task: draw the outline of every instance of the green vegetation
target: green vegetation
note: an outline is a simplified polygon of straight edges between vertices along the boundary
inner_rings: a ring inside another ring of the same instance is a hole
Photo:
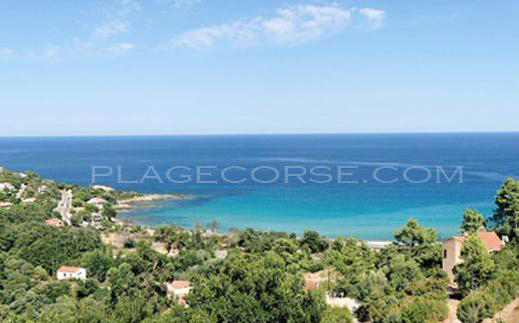
[[[491,255],[486,249],[481,240],[474,234],[470,234],[465,240],[461,252],[461,258],[463,262],[454,267],[455,280],[462,295],[466,296],[474,292],[494,277],[496,267]]]
[[[519,225],[518,221],[519,213],[519,182],[509,178],[502,186],[497,193],[495,201],[497,207],[491,220],[493,223],[497,231],[502,235],[506,235],[513,239],[519,239]]]
[[[517,223],[517,219],[519,212],[519,182],[509,178],[497,192],[495,202],[497,207],[492,217],[488,222],[492,224],[495,231],[504,236],[508,236],[512,240],[499,252],[490,254],[486,252],[480,240],[473,233],[469,236],[462,249],[462,257],[464,262],[455,267],[456,279],[461,293],[465,296],[460,303],[457,310],[458,318],[464,323],[478,323],[493,316],[519,295],[519,233]],[[474,232],[481,220],[480,215],[472,211],[465,215],[463,227],[467,228],[466,232]]]
[[[463,221],[461,227],[461,231],[465,233],[473,233],[482,231],[486,231],[486,225],[484,216],[480,213],[474,210],[468,209],[464,212]]]
[[[418,323],[443,321],[447,315],[448,278],[441,268],[441,248],[434,230],[422,227],[417,221],[412,219],[394,234],[395,243],[377,252],[362,242],[351,238],[328,240],[314,231],[306,231],[302,238],[290,233],[262,232],[249,229],[219,235],[216,221],[207,225],[211,232],[204,232],[198,224],[191,232],[170,225],[149,230],[134,226],[116,225],[110,221],[116,214],[114,207],[118,201],[136,195],[113,190],[86,188],[44,181],[34,174],[22,176],[5,171],[0,174],[0,183],[9,182],[15,189],[1,193],[0,198],[11,203],[10,208],[0,208],[0,322],[77,323],[350,323],[355,318],[361,322],[384,323]],[[463,263],[455,267],[456,279],[463,298],[458,308],[460,321],[475,323],[492,316],[519,294],[519,247],[515,238],[500,252],[489,254],[475,234],[486,223],[479,213],[469,210],[465,213],[462,229],[473,234],[467,237],[462,252]],[[508,181],[498,193],[499,201],[492,223],[498,232],[513,233],[514,222],[510,215],[517,214],[513,185]],[[71,225],[56,227],[45,224],[46,219],[60,217],[54,210],[63,190],[72,190],[74,211]],[[187,308],[168,296],[165,284],[174,280],[188,280],[194,288],[186,297]],[[56,269],[64,265],[86,267],[88,279],[81,281],[57,281]],[[359,306],[353,313],[346,307],[332,307],[326,304],[325,294],[333,298],[355,300]],[[305,291],[305,280],[307,276],[320,277],[319,288]],[[228,250],[226,259],[217,259],[214,255],[217,250]],[[102,199],[101,204],[88,203],[93,198]],[[15,196],[25,186],[22,196]]]

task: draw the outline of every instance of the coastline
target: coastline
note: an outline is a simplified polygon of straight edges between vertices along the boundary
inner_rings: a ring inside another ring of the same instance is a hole
[[[194,197],[192,195],[184,194],[145,194],[136,196],[126,199],[119,200],[114,207],[117,211],[130,211],[138,208],[145,207],[141,204],[145,204],[150,202],[154,202],[166,200],[179,200],[190,199]]]

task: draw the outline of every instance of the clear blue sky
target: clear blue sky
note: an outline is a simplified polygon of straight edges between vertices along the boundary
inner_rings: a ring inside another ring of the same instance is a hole
[[[276,1],[268,0],[108,0],[104,1],[34,0],[3,0],[0,6],[0,136],[33,135],[172,134],[378,132],[487,131],[519,131],[519,1],[515,0],[369,0],[347,1],[301,0]]]

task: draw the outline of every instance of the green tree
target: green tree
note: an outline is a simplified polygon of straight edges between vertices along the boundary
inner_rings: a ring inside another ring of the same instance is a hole
[[[460,291],[464,296],[469,294],[485,284],[494,277],[495,269],[495,264],[490,254],[486,249],[482,242],[476,234],[471,234],[466,238],[461,251],[461,258],[463,262],[455,266],[453,270],[456,282]]]
[[[284,259],[271,251],[260,255],[233,255],[227,258],[217,272],[210,274],[207,278],[199,277],[195,279],[194,289],[187,299],[191,309],[204,312],[217,323],[253,322],[258,323],[279,323],[286,322],[309,323],[318,323],[325,308],[324,299],[321,294],[311,293],[305,293],[303,289],[303,281],[301,276],[287,272]]]
[[[423,268],[427,268],[438,267],[441,263],[441,246],[437,242],[437,234],[435,230],[422,227],[415,219],[410,219],[402,229],[394,233],[396,244],[402,249],[401,252],[405,252],[407,250],[408,255],[414,260]]]
[[[105,203],[103,206],[102,213],[103,217],[109,220],[115,217],[117,213],[116,211],[110,203]]]
[[[107,271],[114,265],[112,258],[104,253],[100,250],[95,250],[95,251],[84,253],[82,257],[82,263],[87,270],[88,274],[92,277],[96,277],[102,283],[105,279]]]
[[[519,182],[509,178],[501,187],[498,191],[495,199],[495,203],[497,207],[493,214],[492,221],[500,235],[507,235],[513,238],[519,237],[518,219],[519,215]]]
[[[353,318],[351,313],[347,307],[344,308],[328,307],[324,312],[320,323],[349,323],[353,322]]]
[[[475,293],[464,298],[459,304],[457,308],[457,316],[460,321],[464,323],[477,323],[482,322],[486,318],[493,317],[496,310],[496,306],[494,301],[491,295],[487,295],[483,293]]]
[[[321,252],[325,251],[328,247],[328,243],[325,238],[320,236],[318,232],[314,231],[305,231],[303,237],[300,242],[302,247],[304,247],[308,248],[311,253]]]
[[[485,219],[483,215],[481,213],[471,209],[465,209],[464,214],[463,221],[461,227],[461,231],[465,233],[472,233],[481,231],[485,231],[486,228],[485,223]]]

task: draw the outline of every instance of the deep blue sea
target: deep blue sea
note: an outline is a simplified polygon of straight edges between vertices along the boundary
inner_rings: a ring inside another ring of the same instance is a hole
[[[0,165],[14,171],[34,171],[46,178],[86,186],[92,184],[92,170],[96,171],[96,183],[147,193],[184,193],[193,195],[192,199],[156,202],[148,206],[119,216],[146,225],[174,224],[189,227],[195,223],[206,224],[214,219],[220,223],[222,229],[251,227],[257,229],[301,233],[309,229],[316,230],[329,237],[352,236],[362,239],[379,240],[387,239],[411,217],[418,219],[421,224],[436,229],[443,238],[457,233],[464,209],[473,207],[488,216],[492,213],[494,194],[506,177],[519,177],[519,133],[502,134],[382,134],[302,135],[192,136],[86,137],[0,138]],[[299,177],[284,175],[298,173]]]

